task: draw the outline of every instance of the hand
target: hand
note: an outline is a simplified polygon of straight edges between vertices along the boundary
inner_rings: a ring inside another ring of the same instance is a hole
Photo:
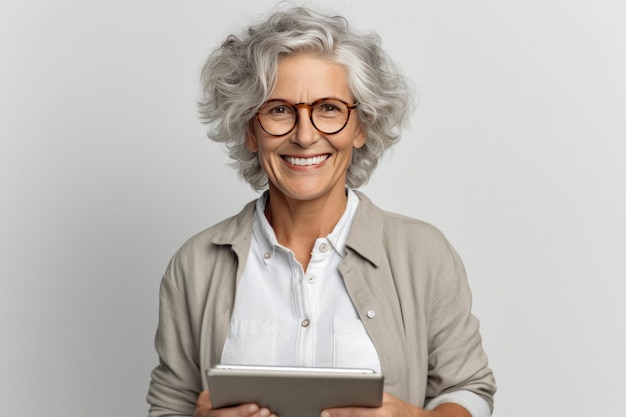
[[[322,410],[321,417],[471,417],[468,411],[464,408],[458,405],[450,403],[443,404],[431,411],[425,410],[403,401],[385,392],[383,395],[383,402],[381,407],[377,408],[355,407],[345,407]]]
[[[248,404],[243,404],[238,406],[225,408],[215,409],[212,408],[211,400],[209,391],[205,390],[200,393],[197,402],[193,417],[277,417],[268,408],[261,408],[256,404],[252,403]]]

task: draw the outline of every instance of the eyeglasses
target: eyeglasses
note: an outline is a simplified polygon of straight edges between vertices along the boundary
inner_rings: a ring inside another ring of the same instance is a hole
[[[310,119],[313,126],[320,132],[326,134],[334,134],[340,132],[348,123],[351,111],[356,107],[356,102],[350,105],[342,100],[335,98],[323,98],[311,103],[292,103],[286,100],[278,99],[268,100],[255,115],[262,129],[268,134],[276,137],[285,135],[291,132],[297,124],[298,120],[298,108],[303,107],[308,109]]]

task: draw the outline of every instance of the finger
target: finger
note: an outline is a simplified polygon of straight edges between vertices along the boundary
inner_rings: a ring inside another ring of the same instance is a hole
[[[249,407],[246,411],[249,413],[256,408],[256,412],[253,412],[252,414],[248,414],[245,416],[241,416],[241,415],[238,417],[276,417],[278,416],[269,409],[270,408],[264,407],[260,407],[256,404],[247,404],[243,406],[249,406]]]
[[[209,390],[206,390],[201,392],[197,400],[196,411],[204,410],[204,412],[211,412],[211,415],[223,417],[277,417],[276,414],[271,413],[269,409],[264,407],[262,408],[254,403],[243,404],[238,406],[218,409],[212,409],[212,404]],[[202,414],[203,416],[208,414]]]
[[[218,409],[213,410],[215,416],[226,417],[269,417],[271,413],[267,408],[260,408],[257,404],[253,403],[248,403],[237,406]]]
[[[338,408],[332,408],[326,409],[321,411],[321,417],[373,417],[381,408],[355,407],[340,407]]]
[[[205,390],[200,393],[200,394],[198,398],[196,406],[199,407],[205,407],[212,408],[212,405],[209,390]]]

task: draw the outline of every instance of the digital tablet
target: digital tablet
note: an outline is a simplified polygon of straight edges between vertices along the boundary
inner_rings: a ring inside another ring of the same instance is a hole
[[[228,407],[246,403],[256,403],[260,406],[266,407],[281,417],[319,417],[321,410],[326,408],[348,406],[378,407],[382,405],[384,379],[382,375],[369,369],[322,368],[280,367],[258,366],[218,365],[208,371],[208,381],[212,404],[214,408]]]

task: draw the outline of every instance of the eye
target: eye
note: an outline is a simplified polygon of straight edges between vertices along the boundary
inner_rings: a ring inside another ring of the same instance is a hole
[[[314,111],[319,117],[332,118],[338,117],[347,111],[347,107],[342,102],[335,100],[325,100],[315,105]]]
[[[325,102],[327,103],[322,103],[319,107],[319,111],[326,113],[328,113],[339,112],[340,110],[338,106],[331,102]]]
[[[286,116],[294,114],[294,110],[289,104],[281,102],[276,102],[272,103],[267,103],[263,111],[265,113],[272,116]]]

